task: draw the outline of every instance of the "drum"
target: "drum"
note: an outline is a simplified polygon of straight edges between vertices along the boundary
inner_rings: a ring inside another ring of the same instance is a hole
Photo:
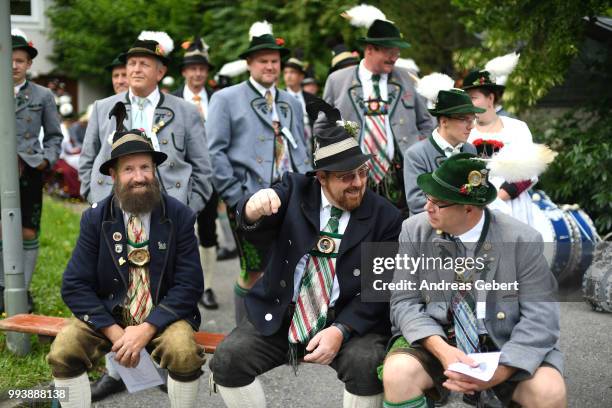
[[[583,274],[592,263],[594,246],[599,240],[595,227],[587,214],[576,205],[569,205],[557,206],[542,190],[535,190],[530,192],[534,207],[533,212],[534,223],[532,226],[540,232],[545,243],[544,255],[557,279],[561,289],[576,290],[581,287]]]

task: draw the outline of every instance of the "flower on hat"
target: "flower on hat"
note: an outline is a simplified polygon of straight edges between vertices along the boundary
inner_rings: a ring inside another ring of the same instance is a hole
[[[28,41],[27,45],[28,43],[28,46],[33,47],[33,42],[32,41]]]
[[[188,41],[184,41],[181,45],[181,48],[186,49],[184,50],[188,49],[191,44],[191,42],[189,39]]]
[[[482,77],[480,77],[478,81],[480,85],[483,85],[485,83],[485,79],[484,76]]]
[[[285,42],[283,38],[278,37],[278,38],[275,39],[276,44],[279,46],[284,46]]]
[[[465,184],[460,187],[459,192],[464,195],[469,195],[472,189],[472,186],[469,184]]]

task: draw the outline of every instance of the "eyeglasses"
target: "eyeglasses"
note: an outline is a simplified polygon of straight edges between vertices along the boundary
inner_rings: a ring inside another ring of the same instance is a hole
[[[450,119],[462,122],[463,124],[467,126],[470,125],[475,125],[476,119],[474,116],[461,116],[457,117],[450,117]]]
[[[426,200],[431,203],[434,208],[434,209],[438,210],[446,208],[457,205],[456,203],[445,203],[441,201],[437,201],[433,199],[429,196],[426,196]]]
[[[341,174],[343,175],[335,175],[335,177],[343,182],[343,183],[348,184],[352,183],[355,179],[356,176],[358,176],[362,179],[366,178],[369,172],[369,166],[365,165],[356,170],[349,173]]]
[[[391,47],[385,47],[379,46],[374,48],[376,49],[376,50],[383,53],[387,56],[392,57],[399,57],[400,53],[400,49],[399,48]]]

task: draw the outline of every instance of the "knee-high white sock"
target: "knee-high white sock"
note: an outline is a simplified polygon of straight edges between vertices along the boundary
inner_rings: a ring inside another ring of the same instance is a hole
[[[36,265],[39,249],[39,242],[38,238],[31,240],[23,240],[23,262],[24,272],[25,286],[26,290],[29,290],[33,275]]]
[[[170,406],[173,408],[188,408],[195,407],[199,383],[199,378],[193,381],[187,382],[181,382],[173,379],[172,377],[168,376],[167,384],[168,392],[168,396],[170,400]]]
[[[343,403],[343,408],[381,408],[383,403],[383,393],[378,394],[369,396],[360,396],[349,393],[345,388],[344,392]]]
[[[256,378],[251,384],[241,387],[224,387],[217,384],[217,388],[224,402],[228,408],[265,408],[266,404],[264,391],[260,381]]]
[[[120,375],[116,369],[115,370],[115,366],[110,363],[111,357],[109,352],[105,357],[106,365],[107,372],[110,377],[116,380],[120,380],[121,379]]]
[[[200,256],[204,277],[204,289],[212,289],[213,277],[215,272],[216,266],[216,247],[206,247],[199,246]]]
[[[62,379],[54,378],[54,383],[56,388],[60,387],[68,389],[68,400],[60,403],[63,408],[89,408],[91,405],[91,390],[89,380],[87,374],[84,373],[76,377],[68,379]]]

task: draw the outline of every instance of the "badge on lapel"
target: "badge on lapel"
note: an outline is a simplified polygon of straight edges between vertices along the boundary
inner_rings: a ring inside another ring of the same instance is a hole
[[[121,241],[122,237],[122,234],[119,232],[114,232],[113,235],[113,240],[116,241]]]
[[[166,242],[162,242],[158,241],[158,248],[160,251],[168,249],[167,248],[167,244]]]
[[[118,253],[122,253],[123,251],[123,245],[121,244],[115,244],[115,252]]]
[[[126,260],[122,257],[120,257],[118,261],[120,266],[123,266],[126,262]]]

